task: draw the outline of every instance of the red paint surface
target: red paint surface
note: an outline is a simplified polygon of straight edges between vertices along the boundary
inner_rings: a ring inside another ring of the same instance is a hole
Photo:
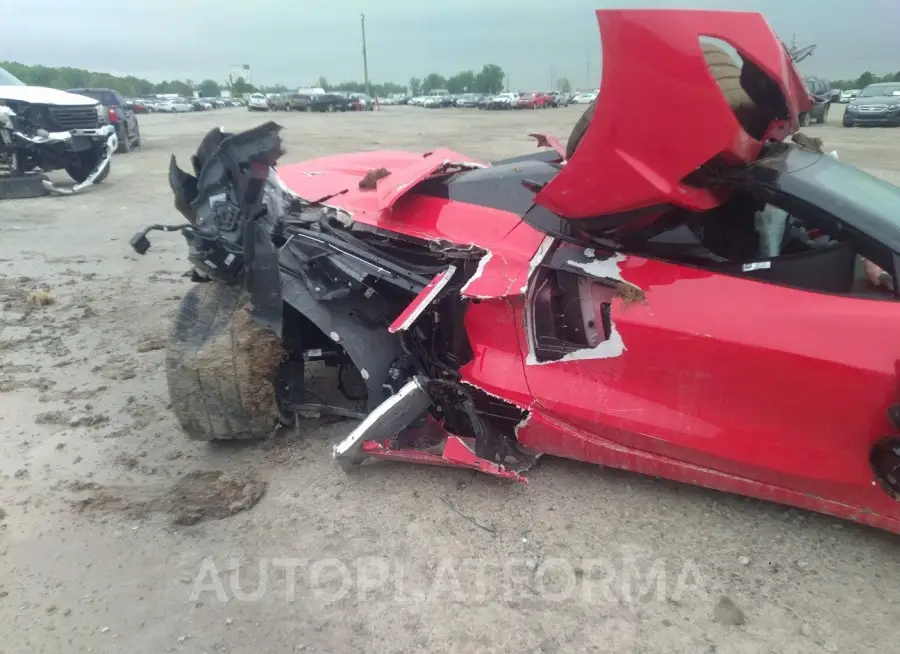
[[[715,193],[683,184],[684,177],[718,155],[730,161],[749,162],[756,158],[763,144],[744,132],[705,63],[699,36],[713,37],[727,42],[752,61],[778,85],[787,102],[790,115],[788,131],[797,130],[799,113],[809,108],[809,96],[790,57],[762,15],[740,12],[667,10],[601,10],[596,12],[602,39],[602,79],[595,114],[575,154],[561,172],[537,196],[538,203],[567,218],[586,218],[666,204],[697,210],[711,209],[722,201]],[[666,104],[666,120],[659,120],[659,103],[650,99],[677,99]],[[672,138],[674,125],[685,138]]]
[[[626,347],[618,356],[526,366],[525,304],[531,261],[544,236],[510,213],[405,192],[384,207],[378,192],[358,190],[358,182],[370,168],[388,167],[392,184],[422,179],[422,156],[392,151],[324,158],[278,169],[286,184],[305,198],[345,191],[328,203],[347,210],[356,221],[408,236],[473,245],[491,253],[479,275],[467,287],[464,325],[475,356],[460,371],[463,381],[531,412],[516,433],[521,443],[535,451],[661,477],[827,513],[900,533],[900,506],[877,485],[867,462],[871,443],[894,431],[885,410],[897,400],[900,357],[900,303],[813,293],[633,256],[620,263],[622,278],[644,291],[645,303],[612,302],[612,320]],[[681,176],[721,151],[740,159],[756,156],[759,146],[738,127],[696,48],[699,33],[721,38],[735,45],[778,81],[789,101],[792,120],[769,129],[777,138],[793,128],[806,97],[792,64],[762,17],[714,12],[598,12],[604,39],[604,97],[616,97],[608,107],[602,103],[578,153],[540,194],[547,206],[576,217],[665,202],[703,208],[719,200],[702,190],[681,188]],[[449,456],[387,450],[382,443],[365,443],[365,451],[373,456],[483,469],[454,444]],[[667,120],[658,121],[658,107],[643,100],[649,87],[654,97],[683,97]],[[671,139],[671,125],[704,125],[685,139]],[[629,106],[628,125],[616,119],[623,106]],[[643,109],[654,114],[641,120]]]

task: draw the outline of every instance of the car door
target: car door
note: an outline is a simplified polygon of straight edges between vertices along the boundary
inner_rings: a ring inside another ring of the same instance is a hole
[[[873,442],[892,430],[885,410],[897,401],[900,354],[900,302],[835,295],[777,285],[751,278],[630,255],[584,263],[572,252],[573,265],[558,280],[557,272],[540,267],[529,287],[526,312],[522,317],[526,380],[538,406],[576,430],[578,438],[555,439],[554,454],[604,463],[603,452],[623,446],[764,483],[857,503],[870,493],[869,451]],[[567,338],[577,340],[592,329],[600,333],[591,347],[564,347]],[[540,287],[550,275],[557,305],[542,304]]]
[[[112,96],[111,100],[115,103],[116,111],[122,113],[122,120],[124,133],[129,140],[134,140],[137,136],[137,119],[133,109],[117,91],[111,91]]]

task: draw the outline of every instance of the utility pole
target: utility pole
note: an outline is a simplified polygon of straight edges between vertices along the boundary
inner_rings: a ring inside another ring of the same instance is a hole
[[[361,13],[362,46],[362,50],[364,69],[364,80],[367,96],[371,97],[371,90],[369,82],[367,60],[366,40],[365,23],[365,15]]]

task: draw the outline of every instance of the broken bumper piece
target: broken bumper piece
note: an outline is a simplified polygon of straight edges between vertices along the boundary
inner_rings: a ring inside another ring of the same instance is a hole
[[[430,427],[441,432],[444,437],[443,448],[440,453],[420,449],[401,447],[397,438],[406,432],[417,431],[409,426],[424,414],[432,403],[426,390],[427,378],[415,376],[398,391],[375,409],[342,441],[333,448],[333,456],[346,471],[352,469],[369,457],[432,465],[470,469],[501,478],[527,483],[526,479],[514,471],[477,456],[474,451],[474,439],[464,438],[444,432],[435,422],[428,423]]]

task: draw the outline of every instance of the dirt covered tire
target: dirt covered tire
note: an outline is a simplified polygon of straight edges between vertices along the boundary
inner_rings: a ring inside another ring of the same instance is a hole
[[[0,200],[26,199],[45,195],[47,192],[43,184],[45,177],[41,175],[24,175],[22,176],[0,176]]]
[[[742,125],[751,124],[758,113],[757,107],[741,86],[741,70],[729,54],[716,45],[709,43],[703,43],[702,48],[706,63],[719,86]],[[597,98],[589,105],[577,122],[571,132],[566,146],[566,159],[571,158],[581,141],[590,123],[596,108]]]
[[[122,154],[126,153],[130,153],[132,149],[132,144],[129,139],[127,131],[127,127],[124,127],[120,136],[118,136],[118,146],[116,152]]]
[[[248,311],[249,297],[242,287],[209,282],[198,284],[185,295],[179,308],[167,342],[166,357],[166,378],[172,410],[189,439],[200,441],[261,439],[270,435],[279,422],[275,393],[274,379],[286,353],[276,336],[253,321]]]

